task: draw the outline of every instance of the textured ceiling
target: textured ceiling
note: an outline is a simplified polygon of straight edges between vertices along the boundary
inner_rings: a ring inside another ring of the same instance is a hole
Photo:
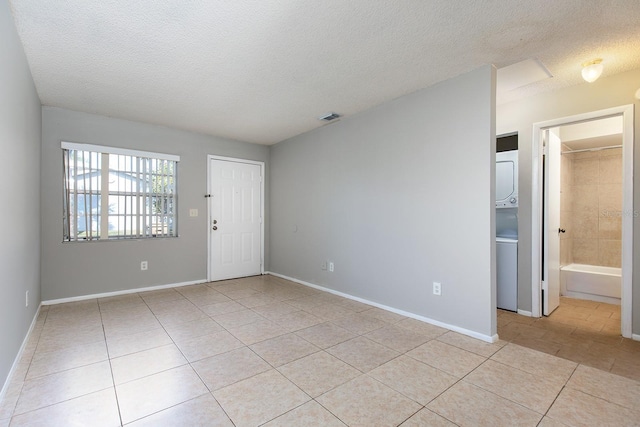
[[[636,0],[397,0],[207,0],[9,0],[41,101],[46,105],[152,123],[261,144],[275,143],[323,125],[316,117],[332,111],[348,116],[489,63],[502,67],[530,58],[537,58],[555,77],[498,94],[498,103],[581,83],[580,63],[598,57],[603,58],[604,77],[640,67],[640,2]]]

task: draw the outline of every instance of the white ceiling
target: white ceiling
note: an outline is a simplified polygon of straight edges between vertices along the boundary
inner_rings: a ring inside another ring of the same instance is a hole
[[[316,118],[331,111],[347,116],[493,62],[499,68],[530,58],[538,59],[554,77],[498,94],[498,103],[581,83],[580,63],[598,57],[603,58],[604,77],[640,67],[640,3],[636,0],[585,1],[581,0],[323,0],[9,0],[42,104],[168,126],[260,144],[272,144],[326,124]]]

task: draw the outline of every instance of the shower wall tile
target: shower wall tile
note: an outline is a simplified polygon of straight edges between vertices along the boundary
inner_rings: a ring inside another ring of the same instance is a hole
[[[604,266],[621,268],[621,240],[600,239],[599,244],[599,255],[598,264]]]
[[[599,219],[599,223],[598,236],[599,239],[605,239],[622,240],[622,227],[621,218],[617,217],[609,217],[605,215],[601,215]]]
[[[573,199],[572,208],[572,212],[598,212],[598,190],[596,185],[574,185],[571,190]]]
[[[622,210],[622,188],[620,184],[600,184],[598,187],[598,192],[599,208],[600,212],[609,212],[609,214],[613,213],[614,216],[619,216],[619,214]]]
[[[596,184],[598,183],[599,159],[597,158],[574,159],[573,164],[573,181],[574,185],[583,185]]]
[[[622,148],[618,148],[614,149],[610,149],[604,150],[598,152],[598,155],[600,158],[614,156],[618,156],[622,157],[623,151],[622,153]],[[620,140],[620,145],[622,144],[622,140]]]
[[[599,158],[599,184],[622,184],[622,156],[607,156]]]
[[[561,227],[568,231],[561,236],[560,261],[563,265],[573,262],[587,264],[620,267],[621,263],[622,209],[622,149],[609,149],[599,151],[564,154],[561,160]],[[569,149],[565,145],[564,150]]]
[[[573,238],[573,262],[580,264],[598,265],[599,261],[598,243],[598,239],[583,239]]]
[[[589,239],[598,239],[598,212],[585,212],[581,211],[579,212],[575,212],[573,216],[573,232],[572,234],[574,238]]]

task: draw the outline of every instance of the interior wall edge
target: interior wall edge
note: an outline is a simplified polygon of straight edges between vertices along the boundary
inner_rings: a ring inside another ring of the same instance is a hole
[[[366,299],[309,282],[282,274],[270,271],[264,273],[316,289],[359,302],[397,314],[424,322],[436,326],[460,333],[467,336],[481,340],[488,343],[496,343],[499,339],[498,334],[490,335],[486,335],[467,329],[433,319],[417,314]]]

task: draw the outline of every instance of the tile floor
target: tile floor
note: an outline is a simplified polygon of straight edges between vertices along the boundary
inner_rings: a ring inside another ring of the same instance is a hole
[[[0,406],[0,426],[182,426],[452,426],[456,425],[487,426],[640,425],[640,382],[516,344],[535,325],[515,321],[510,313],[500,313],[500,323],[513,335],[510,342],[487,343],[373,307],[268,276],[257,277],[43,307],[18,369]]]
[[[549,317],[537,318],[524,317],[508,311],[498,310],[498,333],[501,339],[520,345],[633,379],[640,381],[640,342],[620,337],[620,306],[584,300],[561,297],[560,306]]]

